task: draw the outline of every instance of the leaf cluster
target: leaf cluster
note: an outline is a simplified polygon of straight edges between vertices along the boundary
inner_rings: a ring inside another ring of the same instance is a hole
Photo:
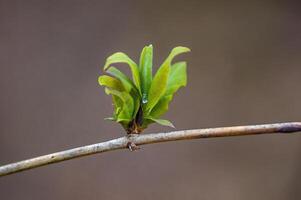
[[[124,53],[118,52],[108,57],[104,66],[104,71],[108,74],[99,76],[98,81],[100,85],[105,87],[106,94],[111,95],[114,108],[114,112],[112,117],[107,119],[115,121],[121,124],[128,133],[139,133],[152,123],[157,123],[162,125],[174,127],[170,121],[161,118],[162,115],[167,112],[170,103],[174,95],[179,88],[187,84],[186,62],[179,62],[172,64],[174,57],[182,53],[189,52],[190,49],[180,46],[173,48],[168,56],[158,69],[154,76],[152,72],[153,64],[153,45],[143,47],[138,65]],[[117,68],[111,65],[121,63],[127,64],[131,71],[132,79],[127,76]]]

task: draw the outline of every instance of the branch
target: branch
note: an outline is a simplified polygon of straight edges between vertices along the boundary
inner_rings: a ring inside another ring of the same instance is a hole
[[[89,145],[68,150],[58,152],[33,158],[2,166],[0,166],[0,176],[3,176],[34,168],[41,166],[59,162],[76,158],[93,154],[122,149],[126,149],[129,143],[133,143],[137,145],[142,145],[163,142],[204,138],[238,136],[278,133],[291,133],[301,131],[301,122],[292,122],[288,123],[268,124],[260,125],[240,126],[228,127],[201,129],[177,131],[164,133],[159,133],[136,135],[127,136],[96,144]]]

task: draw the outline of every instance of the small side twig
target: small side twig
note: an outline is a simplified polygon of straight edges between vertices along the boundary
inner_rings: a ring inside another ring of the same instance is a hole
[[[193,139],[204,138],[223,137],[234,136],[255,135],[260,134],[283,133],[290,133],[297,132],[301,131],[301,122],[291,122],[289,123],[268,124],[262,125],[238,126],[231,127],[227,127],[203,129],[176,131],[164,133],[158,133],[137,135],[133,136],[129,139],[127,136],[96,144],[89,145],[68,150],[58,152],[33,158],[2,166],[0,166],[0,176],[3,176],[34,168],[41,166],[59,162],[76,158],[93,154],[122,149],[128,148],[128,143],[132,142],[137,145],[142,145],[163,142],[172,141]]]

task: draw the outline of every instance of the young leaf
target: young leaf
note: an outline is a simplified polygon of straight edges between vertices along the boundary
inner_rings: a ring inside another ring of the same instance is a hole
[[[103,76],[99,76],[98,81],[101,86],[105,86],[118,91],[124,91],[124,88],[121,82],[117,79],[106,75],[101,75]]]
[[[113,117],[116,121],[118,117],[118,116],[122,110],[123,104],[122,100],[117,96],[116,95],[112,95],[112,98],[114,109]]]
[[[171,66],[171,70],[168,79],[167,84],[166,91],[163,96],[154,107],[151,111],[150,116],[154,118],[158,118],[162,116],[168,110],[170,101],[172,100],[174,94],[180,87],[185,86],[186,86],[187,81],[186,68],[186,63],[184,62],[178,62],[180,63],[176,63]]]
[[[117,120],[117,116],[118,116],[122,108],[123,104],[122,100],[117,96],[112,94],[112,99],[114,110],[113,117],[109,118],[115,121]],[[105,88],[105,92],[108,96],[109,95],[111,94],[109,90],[107,89],[109,88]],[[106,117],[105,119],[107,119]]]
[[[126,54],[119,52],[114,54],[107,58],[104,69],[110,76],[104,75],[99,77],[99,84],[106,87],[105,92],[110,95],[112,95],[112,99],[114,107],[114,113],[112,118],[107,118],[121,124],[127,133],[139,133],[152,123],[158,123],[162,125],[174,127],[170,121],[159,118],[168,110],[169,103],[172,99],[174,94],[180,87],[185,86],[187,81],[186,72],[186,62],[181,62],[171,65],[173,58],[179,54],[191,51],[185,47],[175,47],[159,68],[154,77],[152,77],[152,69],[153,49],[152,44],[143,48],[140,57],[139,67]],[[133,81],[115,67],[111,66],[114,63],[127,63],[132,71]]]
[[[150,45],[145,47],[144,47],[141,53],[140,58],[139,70],[140,72],[141,83],[142,101],[143,104],[147,103],[148,99],[148,93],[152,80],[152,65],[153,53],[153,49],[152,45]]]
[[[164,126],[168,126],[174,128],[176,127],[169,121],[164,119],[163,119],[147,118],[159,124]]]
[[[150,88],[148,96],[148,102],[146,105],[146,113],[147,115],[156,104],[162,96],[164,93],[166,89],[167,81],[170,69],[169,63],[165,63],[167,64],[163,65],[160,67],[155,75]]]
[[[133,89],[133,91],[138,93],[138,90],[130,78],[129,79],[126,75],[116,68],[112,66],[108,69],[107,68],[107,73],[115,77],[122,82],[122,83],[124,87],[127,92],[131,92]]]
[[[188,52],[191,50],[188,48],[179,46],[172,49],[171,53],[169,55],[160,67],[155,76],[152,82],[149,93],[149,101],[147,105],[146,104],[146,109],[147,113],[151,113],[150,112],[164,94],[166,89],[167,81],[169,74],[171,62],[174,57],[182,53]]]
[[[106,88],[106,92],[107,94],[111,94],[113,97],[117,99],[118,97],[121,101],[122,103],[121,107],[119,104],[120,111],[116,117],[116,121],[118,122],[123,121],[131,121],[133,112],[134,110],[134,102],[131,96],[126,92],[120,92],[116,90]],[[120,101],[117,103],[120,104]]]
[[[124,88],[122,84],[119,80],[112,77],[105,75],[103,75],[98,78],[98,81],[100,85],[108,87],[106,90],[105,90],[108,95],[112,94],[112,98],[114,109],[113,118],[111,119],[116,120],[117,120],[117,116],[118,116],[122,108],[123,104],[120,98],[112,93],[108,88],[112,89],[112,90],[120,92],[124,91]]]
[[[186,63],[187,62],[179,62],[172,65],[171,68],[170,74],[168,78],[166,91],[164,95],[173,95],[180,87],[185,86],[186,86],[187,82]]]
[[[183,53],[190,52],[190,49],[186,47],[178,46],[180,47],[177,47],[173,48],[171,52],[162,65],[166,64],[166,63],[170,64],[174,57],[178,55]]]
[[[109,67],[110,69],[110,65],[114,63],[124,63],[128,64],[131,70],[134,82],[139,91],[141,91],[140,86],[140,79],[139,70],[137,64],[132,60],[125,54],[121,52],[117,52],[107,58],[104,68],[105,72]]]
[[[155,106],[152,110],[150,114],[151,117],[153,118],[157,118],[161,117],[164,113],[166,113],[169,107],[169,104],[173,97],[173,95],[168,95],[163,97],[162,97]]]
[[[134,109],[132,117],[133,121],[134,120],[137,114],[141,104],[141,99],[138,93],[131,93],[131,95],[134,101]]]

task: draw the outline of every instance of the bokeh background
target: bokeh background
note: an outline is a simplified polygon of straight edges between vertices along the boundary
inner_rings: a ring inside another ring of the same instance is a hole
[[[90,0],[32,1],[0,0],[0,165],[20,160],[122,136],[124,132],[119,125],[102,119],[112,114],[111,100],[98,85],[97,81],[106,57],[117,51],[124,51],[136,61],[143,46],[153,43],[156,69],[174,46],[181,45],[192,48],[191,54],[180,55],[177,60],[188,60],[188,86],[177,94],[166,117],[173,122],[178,130],[185,129],[280,122],[301,120],[301,55],[301,13],[299,4],[292,1],[163,1]],[[292,135],[271,135],[208,139],[167,143],[144,146],[139,152],[116,151],[64,162],[0,178],[0,198],[4,200],[61,199],[79,200],[86,199],[147,199],[205,199],[242,199],[246,200],[261,199],[268,200],[301,199],[301,135]],[[153,124],[146,132],[170,131],[170,129]]]

